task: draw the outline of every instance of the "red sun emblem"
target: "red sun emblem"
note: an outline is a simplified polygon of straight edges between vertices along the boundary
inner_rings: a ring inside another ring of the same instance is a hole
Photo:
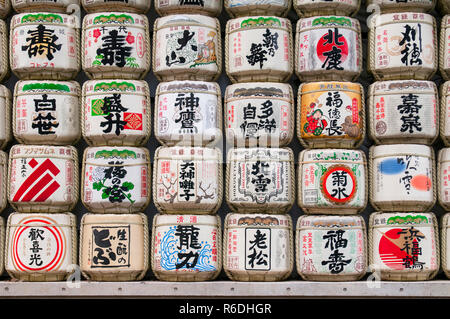
[[[340,53],[340,60],[341,62],[345,61],[348,55],[348,45],[347,41],[344,36],[340,33],[338,28],[333,29],[335,30],[330,29],[320,38],[317,44],[316,51],[319,58],[321,62],[325,62],[328,56],[327,53],[335,51]]]

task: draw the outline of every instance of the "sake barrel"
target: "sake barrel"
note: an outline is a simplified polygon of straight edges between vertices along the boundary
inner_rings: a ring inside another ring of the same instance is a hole
[[[357,150],[335,149],[317,149],[311,150],[307,149],[300,152],[299,157],[298,180],[298,204],[306,214],[325,214],[329,215],[340,214],[355,214],[360,212],[366,207],[368,200],[368,190],[366,157],[363,151]]]
[[[164,82],[176,80],[216,81],[220,75],[222,70],[222,44],[220,24],[219,19],[197,14],[173,14],[155,19],[153,34],[153,72],[158,80]]]
[[[184,147],[180,146],[166,147],[163,146],[156,149],[154,156],[153,187],[153,201],[158,211],[164,214],[215,214],[221,205],[223,196],[222,175],[222,154],[220,150],[216,148],[196,147]]]
[[[140,80],[107,79],[103,80],[89,80],[83,83],[82,101],[82,136],[89,146],[142,146],[146,144],[151,134],[151,104],[149,87],[146,81]]]
[[[449,260],[450,254],[449,250],[450,246],[448,242],[449,238],[450,238],[449,233],[450,226],[449,223],[449,217],[450,213],[445,213],[442,217],[441,221],[442,221],[440,229],[441,231],[441,239],[440,244],[441,244],[440,248],[441,258],[442,269],[444,273],[447,278],[450,278],[450,270],[449,268],[450,262]]]
[[[288,13],[291,7],[292,0],[224,0],[224,7],[229,16],[233,18],[240,17],[250,16],[255,15],[271,15],[285,17]]]
[[[437,71],[438,63],[438,54],[436,30],[436,23],[434,17],[425,13],[406,12],[402,13],[391,13],[375,15],[370,21],[369,28],[369,48],[368,71],[374,76],[375,80],[401,80],[405,79],[426,80],[430,79]]]
[[[229,150],[227,155],[226,178],[226,200],[228,205],[234,212],[245,213],[275,213],[280,214],[287,213],[292,207],[295,200],[295,178],[293,158],[293,151],[289,148],[238,148]]]
[[[225,66],[228,77],[232,83],[241,82],[288,82],[292,75],[294,62],[293,57],[293,45],[292,26],[289,19],[273,16],[248,16],[228,20],[225,31]]]
[[[361,73],[363,60],[362,55],[362,48],[360,24],[358,20],[344,16],[317,16],[298,20],[296,28],[295,47],[295,72],[301,82],[328,81],[355,81]]]
[[[7,194],[8,174],[8,155],[5,151],[0,151],[0,213],[5,210],[6,207],[8,202]]]
[[[80,5],[80,0],[38,0],[40,1],[32,0],[10,0],[14,11],[21,13],[26,12],[37,12],[42,11],[60,13],[66,13],[70,14],[74,9],[79,9]]]
[[[163,16],[175,14],[183,14],[188,12],[194,14],[202,14],[214,17],[219,16],[222,11],[222,0],[169,0],[154,0],[155,10],[159,16]]]
[[[14,138],[21,143],[26,144],[67,145],[77,143],[81,136],[80,121],[80,102],[79,97],[81,92],[79,82],[71,81],[24,80],[16,82],[14,93],[14,100],[12,116],[12,123]]]
[[[369,198],[372,205],[376,210],[391,211],[426,211],[432,208],[436,200],[436,190],[434,185],[435,175],[434,151],[431,147],[418,144],[394,144],[392,145],[380,145],[371,147],[369,153]]]
[[[362,143],[365,136],[365,105],[364,90],[361,84],[348,82],[311,82],[301,84],[298,91],[297,126],[297,136],[302,145],[306,148],[358,148]]]
[[[141,280],[145,275],[149,268],[149,233],[147,216],[143,213],[131,214],[93,214],[87,213],[82,216],[80,230],[80,247],[79,254],[80,266],[83,276],[89,280],[100,281],[130,281]]]
[[[4,149],[11,140],[12,139],[11,126],[11,119],[12,99],[12,95],[10,90],[5,86],[0,84],[0,149]]]
[[[11,0],[5,0],[0,3],[0,19],[6,19],[8,16],[11,10]]]
[[[437,168],[437,172],[436,177],[437,175],[437,198],[440,205],[446,210],[450,210],[450,148],[442,148],[438,153]]]
[[[21,144],[16,144],[11,147],[9,155],[8,175],[8,187],[7,192],[8,200],[12,207],[19,212],[24,213],[56,213],[70,211],[74,208],[78,201],[79,191],[78,151],[72,146],[25,145]]]
[[[80,69],[80,42],[78,30],[77,31],[79,21],[75,15],[62,14],[56,13],[41,12],[39,13],[23,13],[15,15],[11,20],[10,43],[10,63],[12,72],[21,80],[45,79],[50,80],[67,80],[74,79],[77,75]]]
[[[100,12],[88,14],[83,18],[82,41],[83,54],[82,57],[82,69],[90,79],[143,79],[149,71],[150,67],[150,42],[148,18],[144,15],[139,14],[115,12]]]
[[[326,215],[322,216],[312,215],[301,215],[297,221],[296,234],[296,244],[295,242],[297,272],[304,280],[315,281],[353,281],[361,279],[366,273],[367,265],[367,249],[366,226],[363,217],[359,216],[334,216]]]
[[[5,271],[5,237],[6,229],[4,219],[3,217],[0,217],[0,247],[2,247],[2,249],[0,251],[0,275],[3,275]]]
[[[222,247],[221,224],[219,215],[202,215],[188,214],[178,215],[156,214],[153,220],[151,255],[151,263],[152,269],[157,279],[165,281],[201,281],[214,280],[220,273],[222,269]]]
[[[288,215],[262,214],[252,214],[230,213],[225,217],[224,236],[224,254],[223,264],[224,270],[228,278],[234,281],[279,281],[287,279],[293,270],[294,258],[292,218]]]
[[[323,15],[351,16],[357,13],[359,9],[361,4],[361,0],[352,0],[348,1],[340,0],[321,0],[317,1],[313,0],[293,0],[293,6],[299,17],[309,17]]]
[[[83,7],[88,13],[113,11],[120,12],[138,13],[143,14],[147,13],[151,6],[151,0],[134,0],[130,1],[116,0],[110,0],[106,1],[102,0],[80,0]]]
[[[430,81],[402,80],[397,81],[378,81],[369,86],[368,100],[369,134],[371,138],[376,144],[411,143],[431,145],[436,139],[439,133],[439,122],[438,91],[434,82]]]
[[[139,147],[123,147],[106,146],[102,147],[89,147],[85,149],[83,157],[83,169],[81,183],[82,204],[92,213],[135,213],[144,211],[150,202],[150,191],[151,175],[150,156],[147,148]]]
[[[432,11],[435,7],[437,0],[409,0],[401,1],[379,0],[368,0],[366,4],[368,9],[378,6],[379,10],[378,12],[384,12],[382,13],[393,12],[397,13],[402,12],[427,12]]]
[[[222,139],[222,99],[220,86],[217,82],[191,81],[172,81],[159,83],[156,89],[155,102],[154,129],[156,139],[162,144],[168,146],[208,146],[212,147]]]
[[[8,216],[6,228],[5,259],[5,268],[8,274],[14,279],[22,281],[61,281],[65,280],[76,271],[77,257],[77,239],[76,216],[68,212],[52,214],[30,213],[18,213],[14,212]]]
[[[0,21],[0,82],[4,80],[10,75],[9,62],[9,47],[8,42],[9,36],[7,28],[5,21],[1,20]]]
[[[447,146],[450,146],[450,115],[448,111],[450,108],[450,80],[441,85],[440,90],[440,108],[439,112],[440,116],[439,120],[439,134],[446,147]]]
[[[440,73],[445,80],[450,80],[450,55],[449,51],[450,47],[450,15],[445,15],[441,21],[440,37],[439,50],[439,69]]]
[[[295,107],[292,87],[288,83],[260,82],[253,83],[252,82],[234,84],[227,86],[224,99],[225,109],[225,129],[227,142],[235,147],[247,147],[251,146],[270,147],[280,147],[288,145],[292,140],[294,133],[294,111]]]
[[[438,224],[434,213],[414,212],[375,212],[370,215],[369,224],[369,263],[377,275],[382,280],[399,281],[418,281],[429,280],[435,277],[439,269],[440,257],[438,235]]]

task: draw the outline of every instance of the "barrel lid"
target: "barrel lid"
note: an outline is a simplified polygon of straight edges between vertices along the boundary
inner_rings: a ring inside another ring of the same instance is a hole
[[[76,16],[60,13],[38,12],[34,12],[32,13],[23,13],[14,15],[11,21],[11,27],[12,29],[19,26],[28,24],[31,25],[39,24],[54,25],[59,25],[66,26],[74,28],[77,27],[77,21]]]
[[[219,222],[219,216],[215,215],[203,215],[185,214],[181,215],[169,214],[156,214],[154,218],[154,222],[153,223],[155,227],[166,225],[188,224],[216,226]]]
[[[220,150],[216,148],[203,147],[177,146],[172,146],[168,147],[166,146],[162,146],[157,148],[154,155],[155,161],[160,159],[173,160],[199,160],[206,161],[206,160],[219,162],[222,158]]]
[[[139,213],[135,214],[104,214],[84,213],[81,222],[81,226],[92,224],[100,224],[104,225],[119,224],[133,224],[142,225],[147,224],[147,215]]]
[[[437,90],[436,84],[432,81],[408,80],[393,80],[391,81],[379,81],[375,82],[370,85],[369,92],[374,95],[379,94],[405,93],[410,92],[425,94],[436,94]]]
[[[289,19],[276,16],[246,16],[244,17],[240,17],[228,20],[226,28],[227,32],[231,32],[237,30],[242,31],[250,29],[265,29],[273,27],[273,28],[284,29],[287,31],[291,31],[291,24]]]
[[[398,13],[390,13],[378,14],[373,17],[374,18],[370,20],[371,24],[367,26],[370,28],[374,28],[379,27],[385,25],[410,22],[421,22],[425,23],[434,24],[435,20],[433,16],[429,14],[424,13],[406,12],[400,12]]]
[[[272,98],[283,98],[291,100],[292,98],[292,89],[290,85],[286,83],[262,82],[254,82],[250,83],[240,83],[232,84],[226,87],[225,96],[225,102],[229,99],[238,99],[259,98],[263,97]]]
[[[55,93],[61,93],[70,95],[74,94],[78,96],[80,92],[80,86],[78,82],[74,81],[61,81],[39,80],[23,80],[16,83],[15,94],[17,95],[26,94],[30,94],[34,93],[39,94],[42,92]]]
[[[84,92],[88,94],[92,93],[96,94],[120,92],[121,93],[139,93],[144,94],[148,92],[148,85],[146,81],[134,80],[124,80],[118,79],[110,80],[107,79],[103,80],[89,80],[83,83]]]
[[[327,28],[332,26],[337,27],[344,27],[352,29],[359,31],[360,29],[360,24],[358,20],[347,16],[313,16],[315,17],[301,18],[297,23],[296,32],[302,32],[310,29],[321,28]]]
[[[178,93],[181,91],[191,92],[195,91],[197,93],[208,93],[216,95],[220,95],[220,87],[217,82],[195,81],[186,80],[182,81],[159,82],[156,92],[156,95],[172,93]]]
[[[177,26],[188,26],[192,25],[193,26],[197,25],[208,26],[215,29],[218,27],[218,19],[204,15],[196,14],[173,14],[168,16],[158,17],[155,22],[155,26],[157,30],[164,27]]]
[[[432,212],[375,212],[371,214],[370,222],[370,226],[388,226],[411,225],[435,225],[435,214]]]
[[[101,147],[87,147],[84,152],[84,161],[86,164],[102,166],[107,164],[109,160],[110,161],[118,160],[125,164],[136,165],[149,163],[150,159],[148,149],[141,147],[135,147],[103,146]]]
[[[254,161],[260,160],[278,162],[282,161],[287,162],[293,162],[293,151],[289,148],[277,148],[259,147],[257,148],[238,148],[230,149],[227,156],[227,162],[231,162]]]
[[[346,161],[358,163],[358,162],[362,164],[365,160],[365,155],[363,151],[355,149],[306,149],[301,151],[299,155],[299,163],[306,161],[328,162],[339,161]]]
[[[77,149],[74,147],[69,145],[67,146],[60,146],[38,145],[32,145],[16,144],[11,147],[10,152],[10,158],[14,159],[17,158],[23,158],[44,157],[53,158],[72,159],[77,156]]]
[[[265,227],[290,226],[292,221],[290,215],[286,214],[264,214],[266,213],[258,214],[252,213],[247,214],[239,213],[229,213],[226,217],[226,222],[228,227]]]
[[[148,25],[148,18],[144,15],[135,13],[125,12],[100,12],[98,13],[92,13],[88,14],[84,17],[83,24],[86,27],[90,27],[98,25],[106,24],[127,25],[130,27],[136,27],[140,24],[141,25]]]
[[[330,215],[326,216],[320,215],[303,215],[298,218],[297,224],[297,228],[298,230],[315,228],[319,229],[324,228],[340,228],[344,227],[353,228],[359,228],[365,227],[365,223],[363,217],[356,215]]]
[[[54,226],[71,227],[75,226],[74,222],[75,216],[72,212],[54,213],[24,213],[14,212],[9,215],[7,223],[8,227],[15,227],[23,225],[24,222],[27,222],[26,226]],[[49,221],[52,224],[48,224]],[[32,221],[32,223],[29,222]]]

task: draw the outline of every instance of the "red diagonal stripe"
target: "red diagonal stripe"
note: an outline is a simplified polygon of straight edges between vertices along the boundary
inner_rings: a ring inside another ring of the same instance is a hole
[[[22,201],[27,202],[32,200],[34,196],[38,193],[52,181],[52,177],[51,175],[47,173],[23,196]]]
[[[36,198],[35,202],[41,202],[45,201],[49,197],[60,187],[59,183],[56,181],[49,185],[46,190],[45,190]]]
[[[56,165],[55,165],[48,159],[46,159],[37,169],[25,180],[16,193],[13,199],[14,202],[19,201],[22,196],[25,192],[32,184],[35,181],[43,174],[44,174],[46,170],[48,170],[56,176],[60,171]]]

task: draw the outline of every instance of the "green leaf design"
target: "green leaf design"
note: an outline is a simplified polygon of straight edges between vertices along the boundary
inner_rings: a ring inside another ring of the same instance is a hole
[[[122,185],[122,186],[128,188],[126,189],[130,190],[134,189],[134,184],[130,182],[124,182]]]
[[[94,182],[92,187],[96,190],[99,191],[104,187],[103,183],[101,181],[99,182]]]
[[[105,199],[109,197],[109,195],[106,191],[106,189],[104,189],[101,196],[103,200],[104,199]]]

